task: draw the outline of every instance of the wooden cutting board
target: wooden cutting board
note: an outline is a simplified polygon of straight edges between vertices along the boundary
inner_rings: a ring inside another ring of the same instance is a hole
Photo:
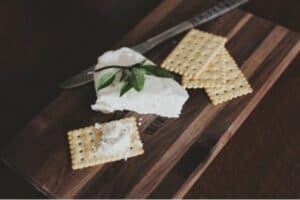
[[[226,46],[239,65],[254,89],[253,93],[214,107],[203,90],[189,90],[190,98],[184,106],[182,116],[178,119],[168,119],[151,115],[144,115],[140,130],[145,149],[145,155],[124,161],[88,168],[72,172],[66,134],[68,130],[90,125],[96,122],[104,122],[130,115],[140,117],[137,113],[121,112],[106,115],[91,111],[90,106],[95,100],[95,96],[92,84],[72,90],[64,91],[49,105],[38,114],[1,152],[1,157],[4,162],[23,176],[39,190],[50,197],[69,198],[75,197],[80,198],[123,198],[154,198],[183,197],[189,190],[260,101],[298,53],[300,49],[299,35],[284,28],[240,10],[236,10],[198,28],[217,34],[225,36],[230,40]],[[131,44],[138,42],[155,33],[192,16],[198,10],[196,1],[191,1],[195,5],[187,7],[187,1],[174,0],[171,5],[169,0],[163,2],[129,32],[118,45]],[[154,49],[147,56],[159,64],[184,35],[180,35]]]

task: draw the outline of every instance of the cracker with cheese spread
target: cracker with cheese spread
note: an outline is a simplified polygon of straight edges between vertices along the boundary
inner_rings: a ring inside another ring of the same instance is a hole
[[[140,138],[136,121],[135,117],[130,117],[119,120],[109,122],[101,124],[95,124],[95,126],[91,126],[75,130],[69,131],[68,136],[72,165],[72,169],[79,169],[109,162],[125,159],[143,154],[143,144]]]

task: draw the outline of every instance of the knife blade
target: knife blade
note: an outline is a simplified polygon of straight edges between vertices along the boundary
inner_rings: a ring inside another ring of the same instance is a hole
[[[248,0],[223,0],[214,6],[205,11],[200,13],[188,20],[182,22],[153,37],[152,37],[141,43],[132,47],[131,48],[140,53],[143,54],[147,52],[152,49],[158,45],[179,34],[192,28],[196,27],[209,21],[230,11],[239,6],[248,2]],[[76,87],[81,86],[92,81],[93,81],[93,74],[92,72],[95,66],[91,66],[77,74],[65,81],[60,84],[60,88],[67,89]]]

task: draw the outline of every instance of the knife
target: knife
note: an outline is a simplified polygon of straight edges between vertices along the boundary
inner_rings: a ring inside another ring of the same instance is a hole
[[[248,0],[223,0],[213,7],[195,16],[188,20],[184,21],[177,25],[172,27],[161,33],[153,37],[152,37],[141,43],[130,48],[142,54],[147,52],[163,42],[179,34],[192,28],[200,25],[211,20],[228,12],[239,6],[248,2]],[[60,84],[60,87],[64,89],[68,89],[77,87],[93,81],[93,74],[94,66],[91,66],[86,69]]]

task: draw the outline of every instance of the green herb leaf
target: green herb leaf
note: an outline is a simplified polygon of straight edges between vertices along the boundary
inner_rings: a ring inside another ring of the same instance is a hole
[[[127,77],[126,81],[127,81],[133,86],[135,79],[133,74],[132,71],[128,70],[127,73]]]
[[[156,76],[168,78],[173,78],[173,74],[166,70],[159,67],[155,65],[150,65],[148,64],[144,65],[146,61],[146,59],[130,66],[117,66],[119,65],[108,66],[95,70],[95,72],[96,72],[104,70],[111,68],[117,68],[121,69],[118,72],[114,73],[107,73],[102,75],[99,81],[98,85],[97,90],[99,90],[108,86],[115,80],[117,73],[121,73],[121,77],[120,77],[119,81],[125,81],[123,87],[122,87],[120,92],[120,96],[124,95],[127,92],[132,88],[139,92],[143,89],[145,81],[145,74],[150,74]]]
[[[146,72],[145,71],[144,69],[138,68],[133,68],[132,71],[132,76],[130,78],[133,86],[137,91],[141,91],[142,90],[144,86],[145,78],[144,76]]]
[[[173,75],[173,74],[166,70],[155,65],[142,65],[144,66],[140,66],[144,69],[150,74],[152,74],[156,76],[168,78],[174,78]]]
[[[140,67],[146,70],[147,74],[154,74],[157,67],[154,65],[144,65],[140,66]]]
[[[161,77],[170,78],[174,78],[173,74],[170,72],[166,70],[159,67],[158,66],[155,72],[155,75]]]
[[[126,69],[122,69],[121,74],[120,82],[121,81],[126,80],[128,76],[127,71],[126,73]]]
[[[116,74],[114,73],[106,73],[102,75],[99,81],[97,89],[98,90],[102,89],[110,85],[114,80],[116,76]]]
[[[133,87],[129,81],[126,81],[122,88],[120,92],[120,98],[122,96],[127,92]]]

